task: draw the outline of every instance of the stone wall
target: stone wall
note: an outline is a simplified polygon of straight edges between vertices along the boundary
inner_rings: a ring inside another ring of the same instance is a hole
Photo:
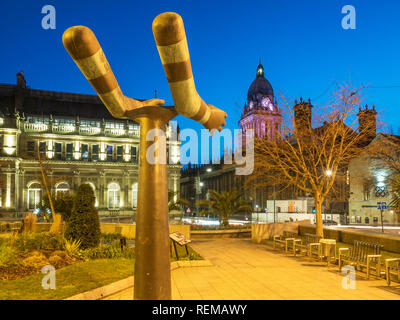
[[[396,253],[400,253],[400,238],[398,237],[391,236],[387,234],[367,234],[357,231],[350,230],[346,230],[330,229],[324,228],[324,237],[348,244],[353,244],[354,240],[358,240],[363,241],[381,244],[383,246],[383,250]],[[315,226],[299,226],[299,234],[310,233],[315,234]]]
[[[120,233],[124,236],[129,239],[135,239],[136,227],[136,225],[130,224],[122,224],[106,223],[102,223],[100,224],[101,228],[101,232],[104,233]],[[190,226],[188,225],[169,225],[170,233],[177,232],[179,232],[183,234],[186,238],[190,239]]]
[[[252,224],[251,237],[253,242],[259,243],[263,240],[273,238],[273,236],[282,234],[283,230],[298,232],[299,225],[306,225],[310,224],[310,220],[302,220],[304,221],[288,222],[277,223],[263,224]]]

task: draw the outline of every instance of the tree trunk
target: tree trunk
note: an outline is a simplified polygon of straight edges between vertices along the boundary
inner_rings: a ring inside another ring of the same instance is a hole
[[[42,179],[46,192],[49,201],[53,222],[50,231],[53,233],[57,234],[61,231],[60,230],[61,223],[57,220],[52,200],[50,192],[47,183],[42,161],[40,155],[40,148],[38,148],[38,156],[39,164],[41,172]]]
[[[322,214],[322,205],[323,201],[322,197],[318,194],[315,194],[314,198],[315,200],[316,218],[316,235],[320,236],[322,238],[324,237],[323,233]]]
[[[224,215],[222,223],[223,228],[224,227],[228,227],[229,225],[228,216]]]

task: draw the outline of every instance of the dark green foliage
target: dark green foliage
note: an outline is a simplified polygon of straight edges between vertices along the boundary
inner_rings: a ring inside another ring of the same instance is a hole
[[[67,222],[71,214],[74,200],[72,195],[68,192],[66,193],[58,193],[56,198],[52,196],[52,202],[54,207],[55,213],[61,213],[63,221]],[[46,193],[42,199],[42,204],[40,208],[42,216],[43,216],[44,220],[51,220],[51,216],[50,209],[50,205],[49,200]]]
[[[112,243],[116,241],[119,243],[120,239],[124,239],[126,240],[128,239],[124,236],[118,233],[103,233],[105,234],[101,234],[101,240],[106,243]]]
[[[49,232],[42,232],[38,233],[32,232],[28,232],[20,234],[15,240],[14,247],[23,252],[37,250],[62,250],[63,241],[62,236]]]
[[[95,196],[92,187],[88,184],[81,184],[79,187],[74,200],[74,204],[68,222],[65,234],[66,239],[81,240],[81,248],[84,249],[97,247],[99,245],[101,233],[100,232],[100,226],[98,213],[94,205],[95,203]]]
[[[82,255],[85,260],[100,259],[111,259],[122,258],[133,259],[134,257],[134,252],[131,248],[126,248],[122,250],[121,249],[118,244],[115,243],[111,245],[100,245],[99,247],[87,249],[82,251]]]
[[[67,193],[62,193],[57,195],[57,199],[53,201],[55,213],[61,213],[64,221],[68,222],[69,218],[70,218],[73,206],[73,201],[74,201],[72,196],[69,192]]]

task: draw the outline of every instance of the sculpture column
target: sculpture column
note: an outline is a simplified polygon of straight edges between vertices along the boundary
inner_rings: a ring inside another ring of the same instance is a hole
[[[139,122],[140,126],[139,181],[137,213],[136,218],[135,262],[134,293],[134,298],[141,300],[164,300],[171,299],[171,287],[169,245],[168,200],[167,171],[166,161],[155,161],[153,165],[146,158],[148,148],[156,142],[146,140],[148,132],[153,129],[160,129],[165,132],[167,122],[175,116],[176,112],[172,109],[164,107],[149,106],[141,108],[132,114],[133,120]],[[161,148],[166,147],[165,143]]]

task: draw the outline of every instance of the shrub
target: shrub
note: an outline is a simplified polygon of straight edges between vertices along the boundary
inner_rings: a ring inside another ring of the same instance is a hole
[[[23,252],[35,250],[57,250],[62,249],[62,237],[58,235],[49,232],[33,233],[29,233],[27,232],[20,235],[15,239],[14,246]]]
[[[83,249],[97,247],[100,241],[100,226],[98,213],[94,205],[95,201],[95,198],[93,190],[91,186],[87,184],[83,184],[79,186],[74,202],[73,208],[68,223],[65,234],[65,237],[69,240],[81,240],[81,248]]]
[[[64,266],[65,264],[64,260],[59,256],[57,255],[51,255],[48,260],[50,264],[56,268],[59,268]]]
[[[34,254],[22,260],[22,265],[25,267],[33,268],[34,269],[41,269],[43,266],[51,264],[49,262],[49,261],[43,254],[39,253],[39,254],[35,252]]]
[[[101,240],[108,243],[111,243],[117,240],[120,241],[120,239],[127,239],[126,237],[118,233],[103,233],[105,234],[101,234]]]
[[[15,265],[18,264],[17,259],[18,258],[16,249],[8,246],[3,245],[1,246],[0,247],[0,267],[5,266]]]
[[[100,245],[100,246],[96,248],[92,248],[85,250],[82,251],[82,254],[85,260],[98,259],[106,259],[125,258],[129,259],[134,258],[134,251],[130,249],[127,248],[123,250],[118,246],[116,245]]]

